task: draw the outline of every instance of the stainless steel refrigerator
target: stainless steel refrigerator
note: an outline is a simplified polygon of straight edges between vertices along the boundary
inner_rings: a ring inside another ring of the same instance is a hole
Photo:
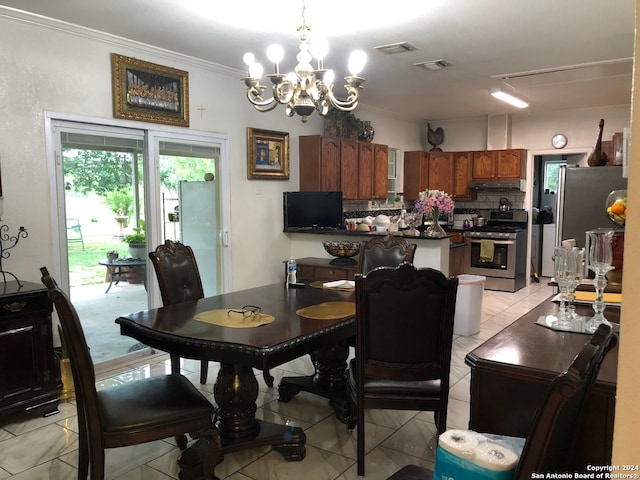
[[[560,245],[562,240],[573,238],[576,242],[576,247],[585,247],[586,231],[602,227],[616,228],[609,218],[606,213],[606,199],[613,190],[622,190],[627,189],[627,179],[622,177],[623,171],[622,166],[600,167],[588,167],[562,166],[560,170],[556,225],[556,245]]]

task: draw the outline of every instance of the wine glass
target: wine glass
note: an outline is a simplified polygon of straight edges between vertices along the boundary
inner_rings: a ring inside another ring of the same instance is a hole
[[[611,242],[614,232],[612,229],[600,228],[587,232],[590,244],[589,251],[589,269],[595,273],[594,285],[596,292],[596,298],[593,304],[593,308],[595,315],[585,323],[585,331],[592,333],[596,330],[599,325],[603,323],[611,325],[604,316],[605,304],[603,297],[604,290],[607,284],[606,273],[613,269],[612,265],[612,251]]]
[[[554,277],[560,292],[560,303],[559,310],[556,316],[557,320],[554,324],[555,328],[563,330],[570,330],[573,326],[570,315],[565,302],[569,299],[577,284],[575,281],[576,273],[578,269],[576,259],[576,249],[559,246],[554,248]]]
[[[575,267],[572,271],[573,274],[567,290],[567,310],[568,318],[574,323],[577,321],[582,319],[582,317],[576,314],[574,302],[575,298],[575,290],[582,280],[584,275],[584,262],[585,254],[584,250],[576,247],[571,247],[571,260]]]

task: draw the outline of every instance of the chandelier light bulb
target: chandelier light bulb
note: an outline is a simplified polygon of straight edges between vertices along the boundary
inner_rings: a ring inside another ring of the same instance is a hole
[[[353,76],[358,76],[361,71],[362,71],[367,60],[367,56],[364,52],[360,50],[356,50],[351,53],[349,61],[349,70]]]
[[[251,66],[254,62],[255,64],[255,57],[253,53],[249,52],[246,52],[243,57],[243,61],[247,66]]]
[[[324,81],[325,85],[330,86],[332,85],[335,79],[335,75],[334,71],[330,69],[329,71],[328,69],[324,75]]]
[[[311,42],[310,46],[310,50],[312,55],[318,62],[318,70],[323,70],[323,60],[326,56],[329,50],[329,46],[328,41],[324,38],[316,38]]]
[[[284,51],[281,46],[277,44],[273,44],[267,48],[266,54],[270,61],[276,64],[280,63],[284,57]]]
[[[257,62],[255,62],[249,66],[249,76],[252,78],[261,78],[263,73],[263,68],[261,64]]]

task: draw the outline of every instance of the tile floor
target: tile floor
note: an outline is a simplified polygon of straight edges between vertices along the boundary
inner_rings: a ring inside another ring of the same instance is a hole
[[[300,462],[286,462],[280,454],[269,449],[240,451],[227,455],[215,471],[221,479],[238,480],[290,479],[323,480],[344,480],[362,478],[373,480],[385,479],[403,465],[411,463],[434,467],[435,427],[432,413],[377,410],[366,411],[366,434],[367,438],[366,477],[358,477],[356,473],[356,434],[337,421],[326,400],[302,392],[288,403],[278,403],[276,389],[267,387],[260,372],[256,372],[260,387],[257,416],[263,419],[302,427],[307,435],[306,458]],[[62,403],[58,414],[46,418],[22,415],[0,418],[0,479],[23,480],[52,480],[77,478],[78,444],[76,409],[74,403]],[[483,297],[481,332],[472,336],[456,336],[454,342],[448,422],[448,428],[467,428],[469,413],[469,369],[464,363],[464,356],[471,350],[553,294],[545,278],[515,293],[485,291]],[[106,450],[107,479],[130,480],[169,480],[178,478],[177,459],[180,453],[172,438],[138,446]],[[98,371],[99,388],[171,371],[167,354],[157,353],[146,357],[126,361],[108,371]],[[283,375],[311,374],[311,364],[307,356],[272,370],[276,386]],[[199,386],[199,361],[185,360],[182,366],[183,373]],[[213,400],[213,381],[216,377],[215,363],[210,365],[209,382],[200,388]]]

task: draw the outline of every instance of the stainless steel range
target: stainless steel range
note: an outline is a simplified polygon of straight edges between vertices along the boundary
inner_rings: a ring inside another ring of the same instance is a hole
[[[520,289],[526,285],[527,212],[523,210],[510,210],[502,211],[492,210],[482,214],[489,220],[484,227],[478,227],[464,233],[465,241],[468,245],[466,250],[465,273],[479,275],[486,277],[485,288],[489,290],[496,290],[514,292]]]

